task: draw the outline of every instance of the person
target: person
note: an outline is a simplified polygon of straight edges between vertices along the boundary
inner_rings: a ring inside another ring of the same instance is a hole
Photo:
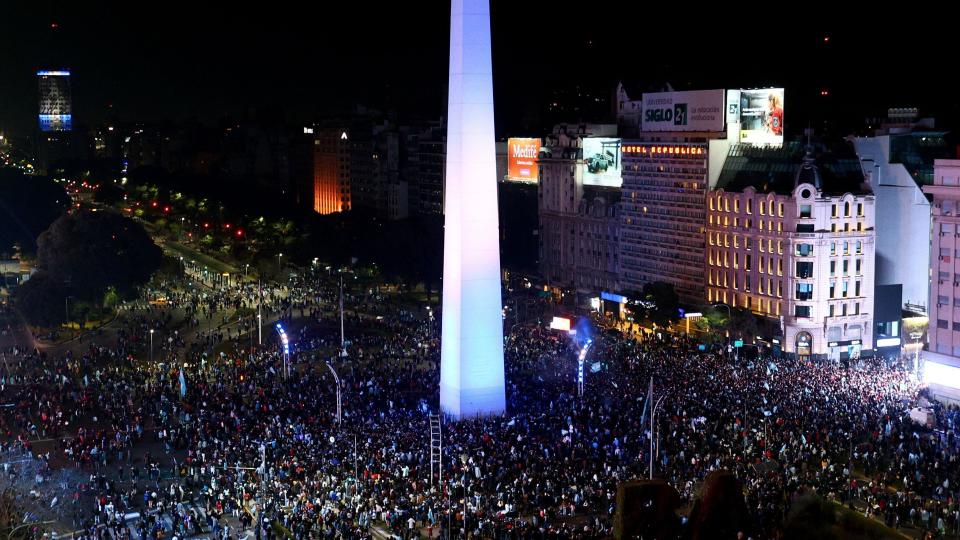
[[[772,93],[768,97],[768,111],[766,121],[767,125],[766,125],[768,132],[776,136],[783,136],[783,110],[781,100],[778,94]]]

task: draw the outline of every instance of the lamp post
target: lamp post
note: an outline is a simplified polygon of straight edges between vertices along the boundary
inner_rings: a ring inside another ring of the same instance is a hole
[[[244,268],[244,278],[248,277],[247,276],[247,272],[249,267],[249,263],[245,263]]]
[[[281,263],[281,259],[283,255],[282,253],[278,253],[278,273],[282,271]]]
[[[921,376],[920,371],[920,348],[921,350],[920,340],[922,336],[922,332],[911,332],[910,337],[915,340],[916,348],[915,347],[914,366],[914,371],[916,379],[919,381]]]
[[[69,299],[73,296],[66,296],[65,299],[65,318],[67,323],[69,324],[70,320],[69,313]]]
[[[153,341],[154,329],[151,328],[149,332],[150,336],[150,361],[152,365],[153,357]]]
[[[336,396],[337,402],[336,406],[337,410],[337,423],[339,428],[342,423],[341,388],[340,379],[336,371],[333,367],[331,363],[327,360],[326,364],[330,371],[333,375],[335,381],[336,389]]]

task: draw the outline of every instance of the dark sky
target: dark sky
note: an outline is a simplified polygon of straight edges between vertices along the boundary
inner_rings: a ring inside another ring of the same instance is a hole
[[[248,9],[241,3],[178,2],[42,2],[12,0],[0,18],[0,130],[30,131],[35,121],[37,84],[34,74],[38,67],[69,67],[73,70],[74,125],[100,121],[111,115],[124,120],[164,120],[197,116],[208,121],[253,108],[281,108],[290,120],[308,119],[336,104],[362,103],[437,116],[444,111],[450,4],[442,0],[371,2],[367,1],[261,2]],[[777,12],[764,3],[725,2],[712,12],[676,3],[620,2],[492,0],[495,92],[498,133],[505,136],[547,119],[537,114],[553,93],[578,87],[606,99],[621,78],[642,86],[670,82],[678,89],[786,85],[785,111],[788,131],[803,131],[798,124],[829,117],[851,122],[894,106],[918,106],[944,120],[958,116],[958,93],[948,75],[960,47],[950,42],[954,33],[935,30],[936,13],[906,13],[896,21],[858,13],[859,21],[843,20],[827,7],[808,6],[804,12]],[[821,87],[830,90],[829,98],[819,97]]]

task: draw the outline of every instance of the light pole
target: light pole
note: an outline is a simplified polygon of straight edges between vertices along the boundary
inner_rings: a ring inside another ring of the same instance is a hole
[[[914,364],[914,371],[916,379],[919,381],[921,376],[920,371],[920,340],[922,336],[922,332],[911,332],[910,337],[915,340],[916,347],[915,351]]]
[[[278,273],[282,271],[281,263],[281,259],[283,255],[282,253],[278,253]]]
[[[654,473],[654,452],[655,430],[655,419],[657,411],[663,400],[667,396],[665,394],[659,398],[656,403],[651,409],[650,441],[650,466],[649,479],[652,480]],[[651,401],[653,397],[653,380],[651,377],[650,394]]]
[[[150,361],[152,365],[153,357],[153,341],[154,329],[151,328],[149,332],[150,336]]]
[[[244,268],[244,278],[248,277],[247,276],[247,273],[249,265],[249,263],[245,263]]]
[[[328,361],[325,363],[333,375],[335,382],[336,388],[337,410],[337,422],[339,428],[342,423],[342,415],[340,379],[337,373],[330,362]]]
[[[261,310],[262,306],[262,292],[261,283],[259,279],[258,280],[257,288],[258,294],[257,316],[258,326],[258,345],[262,346],[262,314]]]
[[[73,296],[66,296],[65,299],[65,318],[67,323],[69,324],[70,320],[69,313],[69,299]]]
[[[341,335],[341,357],[346,357],[347,355],[345,347],[344,312],[344,301],[343,278],[341,273],[340,278],[339,304]]]

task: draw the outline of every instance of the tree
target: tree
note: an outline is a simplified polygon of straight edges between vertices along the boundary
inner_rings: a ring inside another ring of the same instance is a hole
[[[58,325],[66,319],[65,302],[68,295],[68,291],[65,285],[50,275],[42,271],[36,273],[16,290],[15,297],[15,305],[30,325],[49,327]]]
[[[647,311],[647,317],[656,324],[662,326],[667,326],[679,319],[679,299],[672,285],[662,282],[645,283],[642,293],[642,297]]]
[[[60,283],[69,284],[73,295],[84,300],[100,303],[109,286],[113,286],[121,297],[129,297],[138,286],[146,282],[161,264],[162,252],[153,242],[140,225],[119,215],[107,212],[75,212],[59,218],[38,239],[38,257],[40,269]]]

